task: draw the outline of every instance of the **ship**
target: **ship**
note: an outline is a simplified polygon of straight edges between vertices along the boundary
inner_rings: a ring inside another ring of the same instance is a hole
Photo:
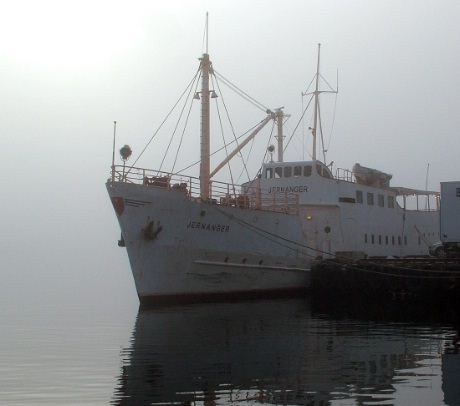
[[[310,289],[310,270],[314,260],[321,258],[399,257],[428,255],[428,247],[439,238],[439,192],[391,186],[392,175],[357,163],[349,171],[326,164],[323,144],[323,160],[317,156],[317,135],[321,130],[319,99],[322,93],[337,93],[337,89],[320,90],[320,47],[319,43],[313,91],[301,94],[309,97],[314,110],[311,132],[313,153],[310,160],[286,161],[283,128],[287,117],[282,108],[267,109],[263,118],[235,147],[220,164],[211,170],[210,129],[210,100],[217,97],[217,89],[212,86],[218,74],[213,67],[207,47],[199,60],[198,78],[201,82],[201,90],[192,97],[201,102],[199,177],[178,173],[127,165],[131,150],[126,144],[120,151],[123,165],[115,164],[115,130],[111,175],[106,185],[121,231],[119,245],[126,248],[140,303],[195,301],[295,294]],[[270,121],[277,130],[277,145],[269,145],[266,159],[253,179],[240,185],[218,181],[214,178]]]

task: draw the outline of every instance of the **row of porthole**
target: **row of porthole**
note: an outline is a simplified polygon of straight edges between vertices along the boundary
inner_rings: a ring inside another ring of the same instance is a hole
[[[364,243],[368,244],[370,240],[371,245],[372,244],[377,244],[382,245],[383,244],[383,240],[382,235],[378,235],[378,244],[376,241],[375,235],[371,233],[371,237],[369,240],[368,236],[367,232],[364,235]],[[397,245],[402,245],[402,240],[401,236],[397,236]],[[391,236],[391,245],[396,245],[396,241],[395,236]],[[385,236],[385,245],[389,245],[390,240],[388,235]],[[404,245],[408,244],[407,236],[405,234],[404,237]],[[420,236],[418,240],[419,246],[421,243]]]
[[[375,235],[371,233],[370,243],[372,244],[376,244],[383,245],[383,240],[382,235],[378,235],[378,244],[376,241]],[[364,233],[364,243],[369,243],[368,233]],[[396,245],[396,241],[395,236],[391,236],[391,245]],[[397,245],[402,245],[402,241],[401,236],[397,236]],[[385,241],[384,245],[389,245],[389,236],[385,234]],[[404,235],[404,245],[408,245],[408,240],[406,235]],[[422,237],[418,236],[418,245],[421,245],[421,238]],[[436,234],[433,232],[432,233],[428,233],[427,232],[428,236],[433,236]],[[423,233],[423,237],[426,237],[425,233]]]

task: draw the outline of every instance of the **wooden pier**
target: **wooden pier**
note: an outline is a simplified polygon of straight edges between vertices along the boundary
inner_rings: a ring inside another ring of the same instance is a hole
[[[393,259],[370,258],[353,261],[334,259],[319,261],[313,266],[311,276],[311,287],[313,294],[326,300],[345,299],[349,301],[416,301],[440,303],[460,302],[460,259],[411,258]]]

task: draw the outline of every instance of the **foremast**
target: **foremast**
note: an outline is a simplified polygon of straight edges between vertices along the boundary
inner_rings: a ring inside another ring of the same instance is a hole
[[[202,78],[201,97],[201,144],[200,153],[201,157],[200,170],[200,196],[203,201],[209,200],[210,194],[210,101],[209,78],[212,67],[209,55],[206,50],[201,59],[201,74]]]
[[[210,75],[214,74],[208,51],[208,13],[206,13],[205,37],[206,43],[206,48],[205,52],[200,59],[201,83],[201,91],[197,92],[202,96],[195,97],[201,99],[201,114],[200,149],[200,197],[202,201],[209,201],[211,197],[211,178],[221,169],[251,140],[252,140],[267,123],[272,120],[276,121],[278,125],[278,161],[283,162],[283,119],[287,116],[283,113],[282,108],[277,109],[275,113],[268,109],[266,111],[267,115],[251,133],[239,145],[237,142],[237,146],[211,173],[210,164],[210,98],[217,97],[214,90],[210,91]]]
[[[285,116],[281,108],[275,113],[267,109],[267,116],[259,124],[230,154],[211,172],[210,167],[210,98],[217,97],[214,90],[210,90],[210,77],[213,73],[212,63],[207,52],[200,58],[200,67],[202,79],[200,95],[201,103],[201,129],[200,162],[200,197],[202,201],[208,201],[211,197],[211,178],[220,170],[246,145],[253,139],[268,122],[274,119],[278,121],[278,127],[279,153],[279,159],[282,163],[283,138],[282,127],[283,119]]]

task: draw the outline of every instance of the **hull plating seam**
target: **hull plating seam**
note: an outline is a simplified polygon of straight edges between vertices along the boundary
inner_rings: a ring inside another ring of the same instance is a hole
[[[274,266],[256,265],[252,264],[234,263],[212,261],[197,260],[192,263],[198,264],[216,266],[236,267],[240,268],[257,269],[280,270],[291,271],[306,272],[310,272],[310,268],[300,268],[292,267]]]

